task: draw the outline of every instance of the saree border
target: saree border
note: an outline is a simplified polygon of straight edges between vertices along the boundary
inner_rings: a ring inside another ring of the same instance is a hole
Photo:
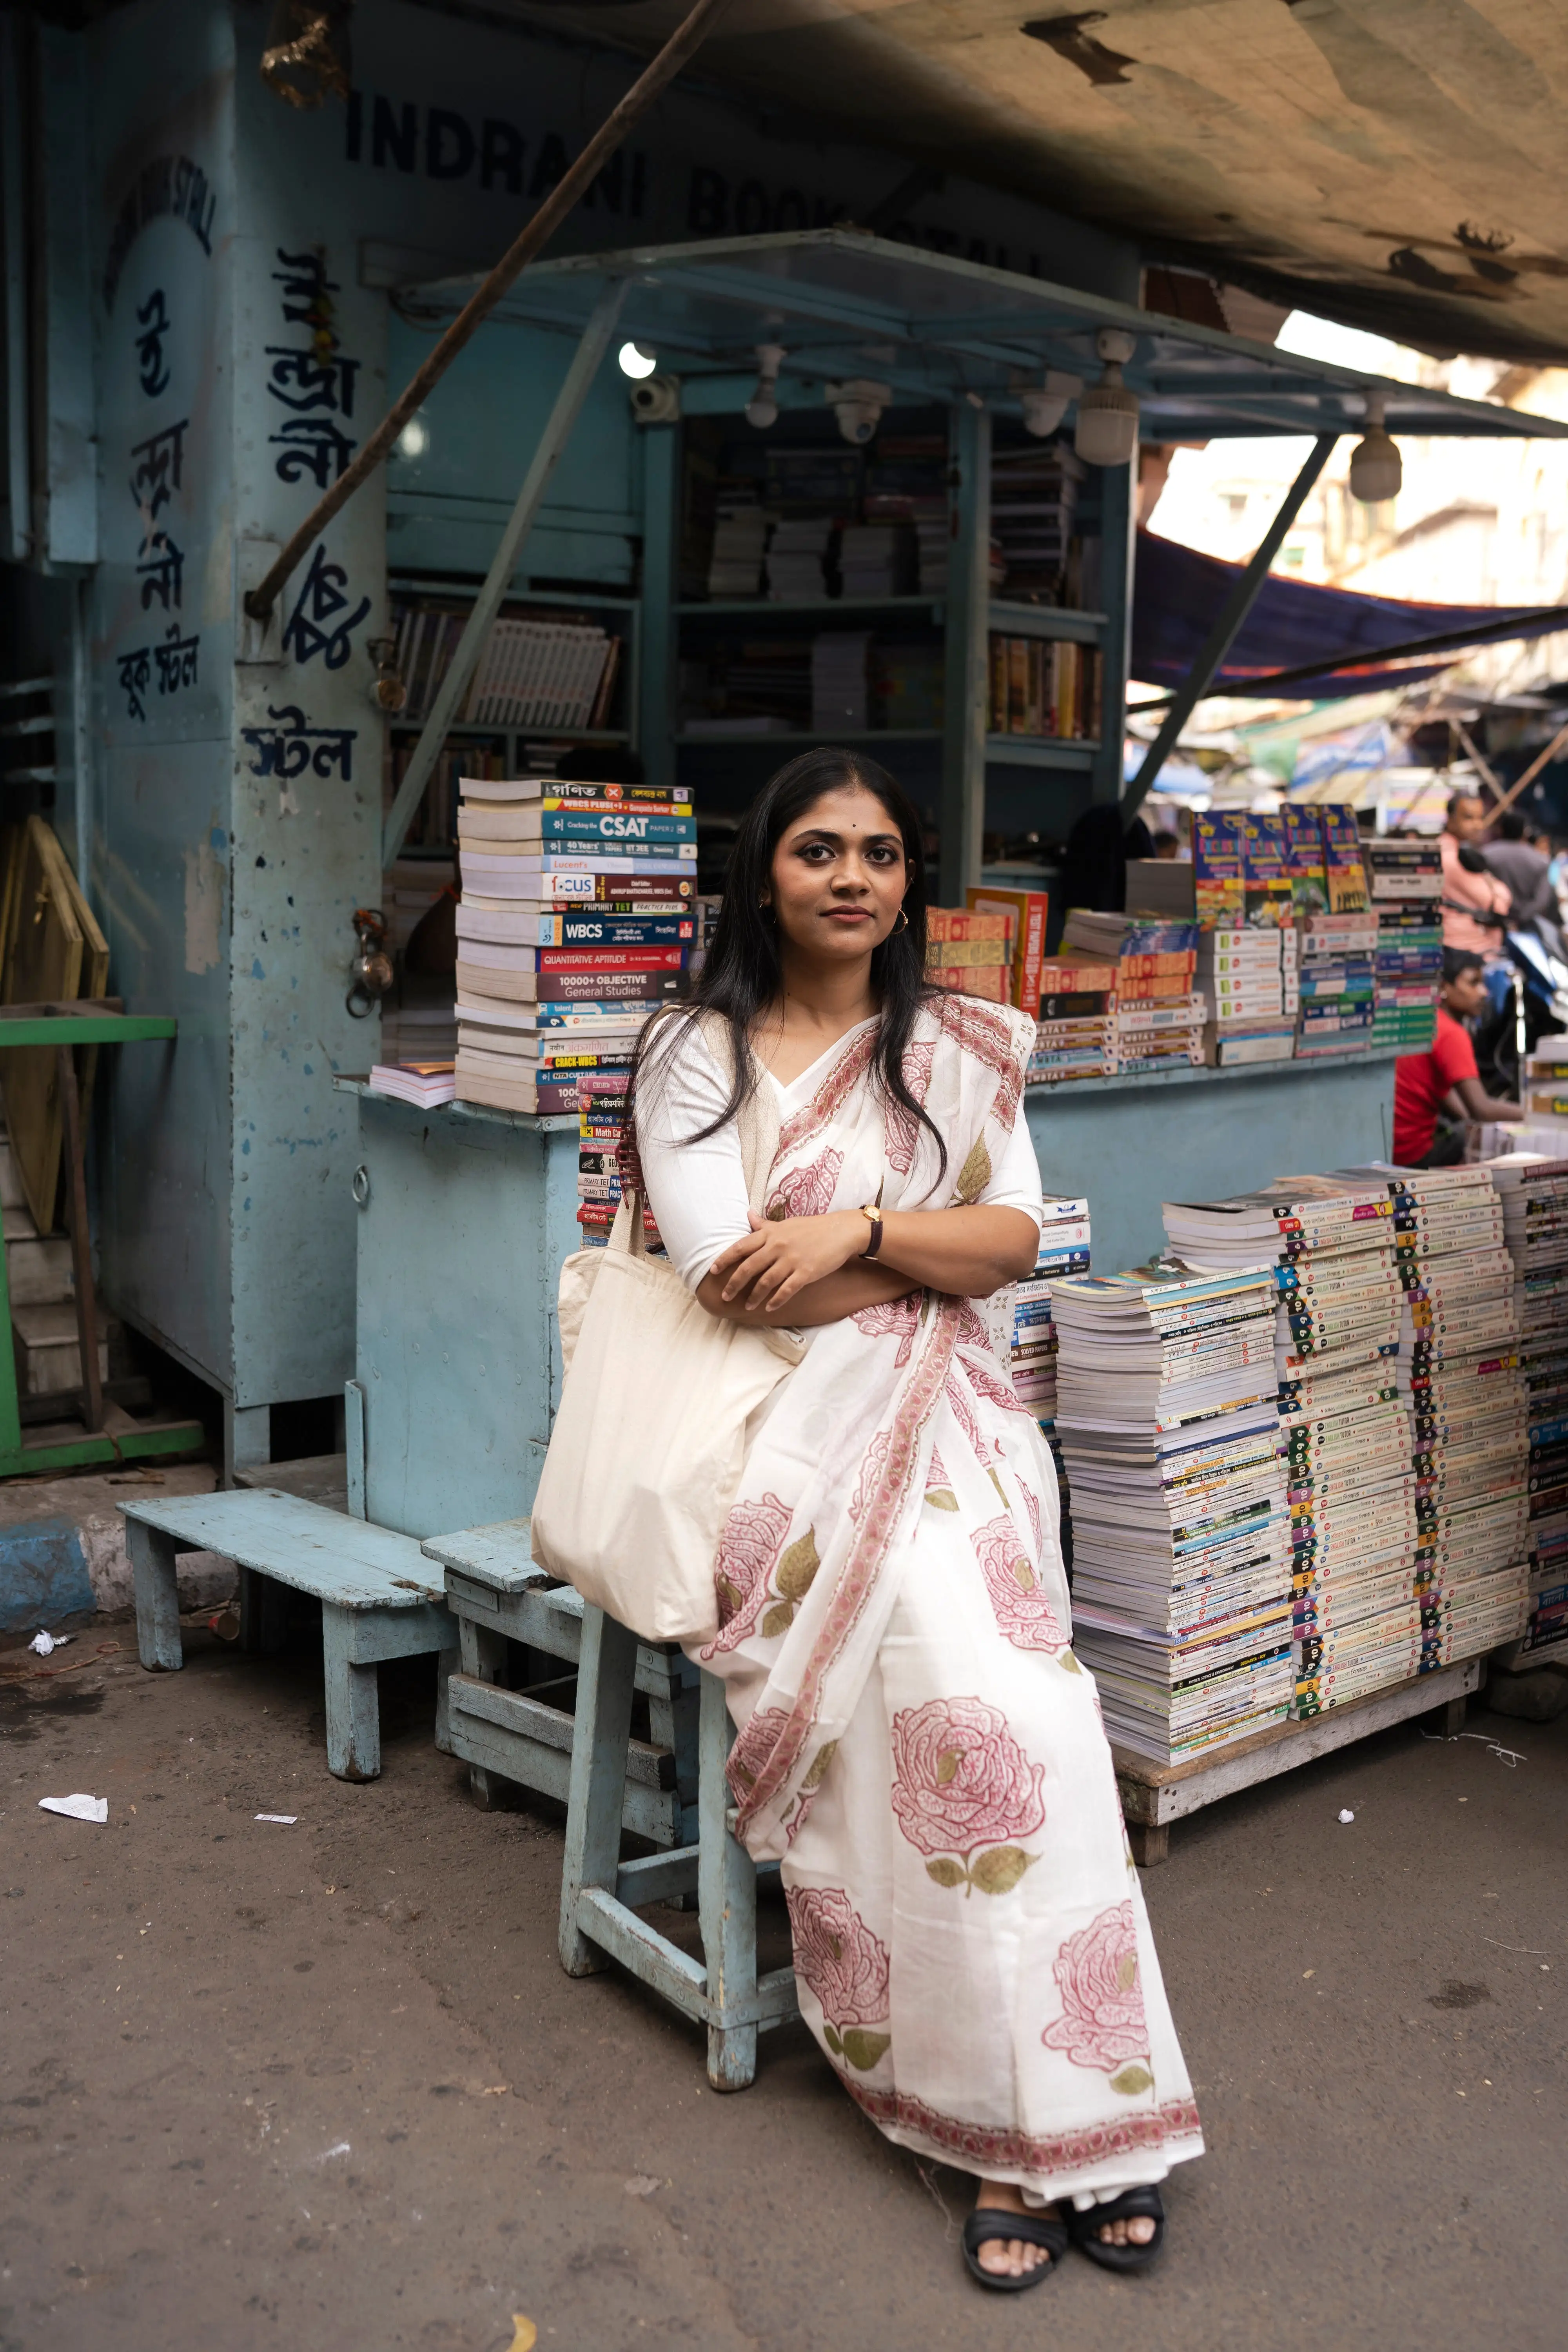
[[[1196,2102],[1189,2098],[1166,2102],[1157,2108],[1048,2138],[1035,2138],[1016,2126],[985,2125],[947,2116],[912,2092],[882,2089],[859,2082],[836,2063],[834,2071],[854,2101],[881,2131],[898,2130],[921,2138],[940,2160],[973,2159],[985,2167],[999,2166],[1047,2177],[1148,2149],[1163,2151],[1170,2142],[1202,2137]]]

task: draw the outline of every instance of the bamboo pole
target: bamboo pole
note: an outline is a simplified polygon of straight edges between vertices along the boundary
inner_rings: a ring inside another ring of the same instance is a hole
[[[528,263],[534,258],[587,190],[607,160],[700,46],[729,0],[697,0],[689,16],[606,120],[456,318],[337,482],[327,490],[289,541],[261,582],[244,597],[244,610],[254,620],[265,624],[285,583],[327,525],[384,458],[410,418]]]

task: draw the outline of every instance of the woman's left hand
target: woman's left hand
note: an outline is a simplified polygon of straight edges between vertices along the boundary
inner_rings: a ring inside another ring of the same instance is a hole
[[[721,1280],[722,1301],[730,1304],[743,1297],[746,1312],[783,1308],[798,1292],[835,1273],[863,1254],[871,1234],[868,1221],[856,1210],[771,1222],[751,1211],[752,1233],[729,1246],[716,1261],[710,1274]]]

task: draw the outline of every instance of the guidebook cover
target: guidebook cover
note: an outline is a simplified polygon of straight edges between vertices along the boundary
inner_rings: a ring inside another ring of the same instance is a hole
[[[1232,815],[1210,812],[1195,814],[1193,823],[1193,860],[1196,915],[1200,927],[1210,929],[1241,923],[1244,918],[1244,876],[1242,839],[1238,823]]]

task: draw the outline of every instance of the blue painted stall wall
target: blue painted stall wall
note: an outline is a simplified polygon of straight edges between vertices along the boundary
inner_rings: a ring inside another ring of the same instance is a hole
[[[77,1527],[69,1517],[53,1517],[37,1522],[10,1526],[0,1532],[0,1633],[29,1628],[56,1628],[65,1616],[95,1610],[95,1600]]]
[[[105,18],[91,34],[93,274],[97,310],[100,560],[90,587],[96,791],[88,883],[110,947],[110,985],[132,1009],[175,1013],[183,1031],[176,1051],[142,1046],[104,1057],[102,1280],[112,1304],[219,1379],[229,1357],[229,933],[232,685],[230,293],[234,214],[231,26],[225,14],[176,0],[155,0]]]

